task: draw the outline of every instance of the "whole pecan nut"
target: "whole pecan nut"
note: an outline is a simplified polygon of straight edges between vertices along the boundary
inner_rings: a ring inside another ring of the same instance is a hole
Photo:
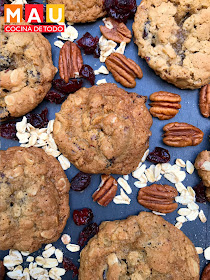
[[[150,95],[150,100],[153,102],[149,104],[151,106],[150,110],[149,110],[153,117],[156,117],[161,120],[165,120],[173,118],[179,111],[179,110],[181,107],[182,106],[178,103],[181,102],[181,97],[177,94],[172,93],[164,91],[158,91],[160,92],[156,92]]]
[[[210,263],[208,264],[207,264],[203,271],[201,276],[201,280],[209,280],[210,278]]]
[[[123,22],[119,22],[111,18],[108,18],[104,20],[105,26],[100,26],[100,30],[104,37],[110,40],[112,40],[118,43],[124,42],[129,43],[131,40],[132,36],[131,32],[126,26]]]
[[[168,185],[165,185],[153,184],[151,185],[140,189],[140,190],[138,194],[138,202],[143,206],[151,210],[163,213],[170,213],[174,211],[177,207],[177,203],[174,202],[174,198],[178,195],[178,193],[176,189]]]
[[[115,196],[117,191],[117,182],[114,177],[113,177],[110,175],[102,175],[101,178],[101,182],[98,188],[94,193],[92,196],[94,202],[95,200],[99,205],[103,206],[107,206],[112,200]]]
[[[63,46],[60,51],[59,58],[59,70],[60,76],[67,84],[69,80],[69,79],[77,77],[81,68],[83,64],[83,61],[81,52],[79,48],[75,43],[68,41],[63,45]]]
[[[132,88],[136,86],[136,82],[135,79],[136,77],[140,79],[144,76],[143,75],[141,68],[132,60],[126,57],[125,55],[117,53],[113,53],[106,59],[105,63],[107,67],[107,68],[112,74],[115,80],[120,83],[124,86],[128,88]]]
[[[5,268],[2,261],[0,259],[0,280],[3,280],[5,276]]]
[[[203,86],[200,91],[199,98],[199,105],[200,111],[203,116],[207,118],[210,117],[210,84]]]
[[[198,128],[190,124],[174,122],[175,123],[170,123],[164,126],[163,129],[165,132],[163,136],[163,141],[166,145],[176,147],[178,147],[195,146],[201,143],[203,139],[203,132]]]

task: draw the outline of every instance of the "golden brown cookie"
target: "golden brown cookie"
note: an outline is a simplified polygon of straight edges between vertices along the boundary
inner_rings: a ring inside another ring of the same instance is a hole
[[[15,249],[22,251],[27,251],[32,252],[37,250],[45,243],[50,243],[56,241],[59,237],[65,226],[69,215],[69,193],[70,184],[59,162],[52,156],[47,155],[43,150],[35,147],[28,148],[12,147],[5,151],[0,151],[0,250]]]
[[[208,200],[210,201],[210,151],[205,150],[205,151],[200,152],[197,157],[195,161],[195,168],[197,169],[198,173],[198,174],[201,178],[203,182],[203,184],[207,187],[206,190],[206,195]]]
[[[50,4],[65,4],[65,17],[68,22],[75,23],[95,22],[98,18],[105,16],[106,12],[105,12],[103,4],[104,0],[87,0],[89,1],[83,0],[48,0],[49,5]]]
[[[136,13],[133,28],[136,43],[138,47],[138,52],[140,56],[146,60],[148,64],[161,78],[174,85],[180,88],[188,88],[193,89],[198,88],[210,82],[210,0],[143,0],[139,6]]]
[[[58,146],[60,151],[80,170],[87,173],[103,173],[108,174],[112,173],[119,174],[127,174],[136,169],[144,153],[149,145],[150,128],[152,124],[152,118],[148,110],[145,105],[145,97],[133,93],[129,93],[113,84],[108,83],[88,88],[83,88],[72,94],[68,98],[62,105],[60,112],[56,114],[53,133],[55,141]]]
[[[51,50],[51,46],[48,40],[40,33],[4,33],[4,18],[0,18],[0,23],[1,27],[0,34],[1,39],[0,42],[0,78],[1,82],[0,87],[0,118],[17,117],[24,115],[35,108],[44,98],[46,94],[51,87],[51,83],[57,70],[53,65]]]
[[[148,212],[142,212],[137,216],[131,216],[125,220],[108,222],[103,222],[100,226],[98,234],[90,240],[85,248],[81,251],[80,259],[79,280],[88,280],[93,279],[91,275],[94,275],[94,279],[101,280],[105,279],[109,280],[120,279],[139,279],[162,280],[176,279],[177,280],[199,280],[199,258],[195,248],[191,241],[184,235],[184,233],[166,221],[161,217]]]

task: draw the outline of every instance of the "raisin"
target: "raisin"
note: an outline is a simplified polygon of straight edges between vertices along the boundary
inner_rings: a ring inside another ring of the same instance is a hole
[[[91,209],[87,208],[84,208],[80,210],[74,210],[73,213],[73,219],[76,225],[80,226],[81,225],[86,225],[92,221],[93,217],[93,213]]]
[[[53,83],[53,88],[64,94],[68,94],[73,93],[80,89],[81,88],[83,83],[82,80],[73,79],[71,80],[67,83],[62,79],[55,79],[57,80],[53,80],[52,85]]]
[[[88,187],[90,183],[91,179],[91,175],[86,173],[84,173],[80,171],[71,181],[71,189],[75,191],[82,191]]]
[[[166,163],[170,161],[170,155],[168,150],[160,147],[155,147],[154,151],[153,151],[147,156],[147,160],[151,162],[156,164],[159,163]]]
[[[16,130],[16,124],[15,122],[11,122],[9,123],[1,124],[0,127],[0,136],[4,138],[9,139],[18,140],[16,136],[17,131]]]
[[[40,114],[34,113],[29,113],[26,115],[26,119],[27,117],[28,122],[36,128],[42,128],[46,127],[49,121],[47,117],[48,111],[48,110],[46,107]]]
[[[99,44],[97,44],[97,45],[94,52],[94,56],[95,58],[99,58],[100,56],[100,51]]]
[[[83,64],[83,65],[80,70],[79,75],[88,80],[91,84],[92,85],[94,85],[95,80],[95,76],[94,71],[91,66],[87,65],[88,64]]]
[[[105,0],[104,5],[108,15],[115,19],[119,21],[126,22],[127,22],[127,19],[130,18],[134,17],[137,7],[136,0]]]
[[[84,246],[85,242],[95,235],[96,234],[98,233],[99,229],[98,225],[95,223],[93,223],[89,225],[84,228],[80,233],[78,243],[81,247]]]
[[[63,268],[67,271],[73,271],[73,278],[78,275],[78,269],[73,263],[70,259],[64,256],[63,261]]]
[[[61,93],[56,92],[52,90],[51,90],[46,94],[45,99],[51,102],[52,103],[60,104],[65,100],[66,96]]]
[[[201,182],[198,184],[193,188],[196,194],[196,202],[204,203],[208,201],[206,195],[205,191],[206,189],[206,188],[203,183],[204,182]]]
[[[96,53],[97,51],[96,50],[98,47],[99,38],[96,35],[95,39],[89,32],[86,32],[77,42],[78,46],[82,48],[83,48],[85,54],[96,54],[94,55],[98,54]]]

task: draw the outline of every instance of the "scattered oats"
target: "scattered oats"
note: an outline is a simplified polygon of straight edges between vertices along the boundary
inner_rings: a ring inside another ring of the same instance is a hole
[[[158,181],[158,179],[160,176],[161,168],[161,164],[157,164],[155,167],[154,172],[154,176],[156,181]]]
[[[19,141],[19,143],[23,144],[27,143],[30,136],[30,133],[24,132],[26,133],[23,133],[17,132],[16,135]]]
[[[70,163],[68,159],[62,155],[61,154],[58,158],[58,160],[60,163],[63,169],[64,170],[68,170],[66,169],[70,168]]]
[[[27,1],[25,0],[14,0],[14,2],[13,0],[11,4],[19,4],[24,5],[22,4],[27,4]]]
[[[188,192],[191,197],[195,198],[195,192],[192,187],[188,186],[187,189]]]
[[[56,150],[53,149],[48,146],[44,146],[43,149],[47,154],[53,156],[53,157],[57,157],[61,154],[60,151]]]
[[[179,182],[179,181],[175,175],[171,173],[165,173],[164,176],[166,179],[172,183],[174,183],[174,184]]]
[[[21,280],[25,279],[23,280],[30,280],[30,277],[29,270],[30,269],[26,268],[23,270],[23,274],[24,278]]]
[[[61,36],[57,36],[58,39],[71,41],[72,42],[76,39],[78,38],[78,31],[73,26],[69,26],[67,27],[66,27],[64,32],[61,32]]]
[[[182,193],[183,190],[186,190],[186,187],[180,182],[178,183],[176,183],[175,186],[178,192],[181,193]]]
[[[56,249],[55,252],[56,259],[58,260],[58,263],[62,263],[63,259],[63,253],[60,249]]]
[[[49,272],[49,277],[52,279],[56,280],[60,279],[60,276],[63,276],[65,273],[66,272],[64,268],[54,267],[55,268],[51,268]]]
[[[59,48],[62,48],[64,44],[62,41],[58,40],[54,42],[54,45]]]
[[[137,182],[134,182],[135,187],[140,188],[146,187],[148,185],[145,183],[143,183],[139,181],[135,181]]]
[[[203,211],[204,210],[200,210],[199,215],[199,217],[202,223],[206,223],[207,219]]]
[[[39,266],[43,266],[45,263],[45,259],[41,256],[37,256],[35,259],[35,261]]]
[[[107,83],[106,79],[101,79],[97,81],[96,84],[97,85],[101,85],[102,84]]]
[[[80,251],[80,246],[76,244],[67,244],[66,247],[70,252],[76,252]]]
[[[44,249],[44,250],[48,250],[51,246],[52,248],[52,244],[50,243],[51,244],[47,244]]]
[[[159,212],[155,211],[152,211],[152,213],[156,215],[165,216],[167,214]]]
[[[117,48],[115,52],[120,54],[124,54],[126,46],[126,42],[121,42],[119,47]]]
[[[145,162],[146,159],[149,154],[149,149],[147,149],[144,154],[141,160],[142,163]]]
[[[41,275],[45,275],[46,273],[48,276],[48,272],[44,269],[39,267],[34,267],[36,268],[29,269],[30,276],[35,279],[38,279]]]
[[[126,194],[121,187],[120,192],[120,194],[122,198],[123,199],[129,202],[129,204],[131,200]]]
[[[126,194],[131,194],[132,192],[132,190],[130,186],[127,182],[126,180],[121,177],[119,177],[117,181],[120,186],[128,193]]]
[[[195,247],[197,252],[197,254],[203,254],[203,250],[202,247]]]
[[[73,25],[75,24],[72,22],[67,22],[67,24],[72,26]]]
[[[58,262],[56,258],[48,258],[44,259],[45,261],[44,265],[43,263],[43,268],[50,268],[58,266]]]
[[[55,248],[56,247],[52,246],[51,247],[44,251],[43,251],[42,255],[44,258],[48,258],[52,256],[55,252]]]
[[[175,164],[174,165],[170,165],[172,166],[167,170],[167,173],[178,173],[176,172],[181,170],[181,167]]]
[[[23,256],[27,256],[30,255],[30,252],[26,251],[21,251],[21,253]]]
[[[108,29],[113,29],[113,25],[112,24],[109,20],[106,19],[108,18],[103,18],[105,19],[102,19],[105,25]]]
[[[197,210],[191,210],[191,213],[185,217],[190,221],[192,221],[196,220],[197,216],[198,218],[199,211]]]
[[[139,169],[142,165],[144,163],[140,162],[139,163],[136,169],[135,170]]]
[[[3,260],[3,262],[4,266],[8,268],[9,267],[13,267],[17,265],[21,265],[19,264],[23,263],[23,259],[21,253],[19,251],[15,250],[9,250],[9,255],[5,256]]]
[[[177,171],[174,173],[178,180],[180,182],[184,181],[186,177],[186,173],[183,171]]]
[[[175,224],[175,228],[176,226],[178,229],[182,229],[181,228],[183,224],[184,223],[178,222]]]
[[[186,166],[185,162],[181,159],[176,159],[176,165],[177,165],[184,168]]]
[[[22,270],[24,269],[21,267],[23,269],[17,268],[19,269],[15,268],[14,270],[7,273],[7,276],[12,279],[21,280],[23,276]]]
[[[115,196],[113,200],[114,203],[117,204],[125,204],[129,205],[131,203],[129,201],[125,200],[120,196],[122,195],[117,195],[119,196]]]
[[[49,134],[53,132],[53,130],[54,120],[50,120],[48,123],[47,128],[47,133]]]
[[[33,262],[35,263],[31,262],[29,265],[29,270],[30,270],[37,267],[37,263]]]
[[[178,203],[182,204],[183,205],[188,205],[188,202],[189,204],[192,200],[192,196],[191,198],[188,194],[188,196],[179,196],[175,197],[175,201]]]
[[[109,72],[108,69],[104,66],[102,65],[99,69],[94,71],[95,75],[104,74],[106,75],[110,73]]]
[[[48,142],[49,146],[50,147],[55,150],[57,150],[58,149],[56,144],[51,134],[50,134],[48,138]]]
[[[176,219],[177,222],[179,222],[183,223],[187,221],[187,219],[183,216],[178,216]]]
[[[24,116],[22,120],[22,121],[16,123],[16,128],[17,132],[24,133],[26,132],[27,118]]]
[[[186,216],[190,214],[191,212],[191,210],[187,208],[180,208],[177,212],[178,214],[182,216]]]
[[[26,262],[33,262],[34,261],[34,257],[32,256],[28,256],[26,260]]]
[[[141,183],[145,183],[145,185],[148,181],[146,175],[143,173],[140,178],[139,180]]]
[[[127,182],[129,179],[129,175],[123,175],[123,177]]]
[[[39,139],[44,141],[47,140],[48,140],[49,136],[47,133],[42,133],[39,135]]]
[[[63,234],[61,238],[61,241],[64,242],[62,243],[66,245],[70,243],[71,241],[71,237],[67,234]]]
[[[161,167],[162,171],[166,172],[167,170],[171,168],[171,164],[169,163],[164,163],[160,165],[162,166]]]
[[[204,256],[206,260],[210,260],[210,247],[207,247],[204,251]]]
[[[191,210],[198,210],[199,208],[199,207],[194,201],[190,201],[192,202],[188,203],[187,207]]]
[[[144,164],[142,165],[137,169],[133,172],[132,171],[132,176],[135,178],[140,180],[140,178],[145,171],[146,169],[146,165]]]
[[[194,166],[188,159],[186,162],[186,171],[190,174],[192,174],[194,171]]]

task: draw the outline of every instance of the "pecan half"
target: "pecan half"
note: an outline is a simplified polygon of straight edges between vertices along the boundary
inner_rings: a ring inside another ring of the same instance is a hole
[[[103,206],[107,206],[112,200],[115,196],[117,191],[117,182],[114,177],[113,177],[110,175],[101,175],[101,184],[100,184],[98,189],[96,190],[92,196],[94,202],[95,200],[99,205]]]
[[[181,97],[177,94],[172,93],[164,91],[158,91],[160,92],[156,92],[150,95],[150,100],[153,101],[153,102],[149,104],[152,108],[149,110],[153,117],[156,117],[161,120],[165,120],[173,118],[179,111],[179,110],[181,107],[182,106],[178,103],[181,102]]]
[[[103,36],[108,39],[111,40],[112,40],[118,43],[124,42],[129,43],[131,40],[132,36],[131,32],[126,26],[123,22],[119,22],[111,18],[108,18],[104,20],[104,22],[105,26],[100,26],[100,30]]]
[[[174,202],[174,198],[178,195],[178,193],[176,189],[168,185],[165,185],[153,184],[151,185],[140,189],[140,190],[138,194],[138,202],[143,206],[151,210],[163,213],[170,213],[174,211],[177,207],[177,203]]]
[[[207,264],[203,271],[201,276],[201,280],[209,280],[210,278],[210,263],[208,264]]]
[[[199,105],[200,111],[203,116],[207,118],[210,117],[210,84],[203,86],[200,91],[199,98]]]
[[[83,64],[83,61],[81,52],[79,48],[76,44],[69,41],[67,41],[63,46],[60,51],[59,58],[59,70],[60,76],[67,84],[69,80],[69,79],[77,77],[81,68]]]
[[[175,123],[170,123],[164,126],[163,129],[165,132],[163,136],[163,141],[166,145],[171,146],[178,147],[195,146],[201,143],[203,139],[203,132],[198,128],[192,125],[186,123],[182,123],[174,122]]]
[[[125,87],[129,88],[133,88],[137,85],[135,79],[136,77],[140,79],[144,76],[143,75],[141,68],[132,60],[126,57],[125,55],[117,53],[112,53],[105,61],[107,68],[112,74],[115,80],[120,83]]]
[[[0,259],[0,280],[3,280],[5,276],[5,268],[2,261]]]

